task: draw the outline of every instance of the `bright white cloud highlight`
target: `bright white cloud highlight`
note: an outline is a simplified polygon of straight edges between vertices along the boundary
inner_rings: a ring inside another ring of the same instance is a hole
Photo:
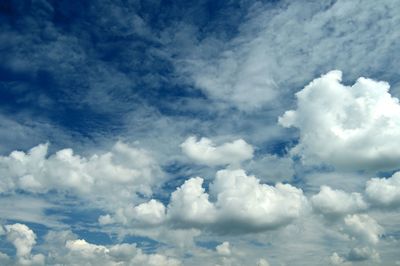
[[[311,197],[310,201],[311,201],[314,210],[325,215],[330,216],[339,216],[353,213],[365,210],[369,207],[367,204],[360,193],[347,193],[341,190],[335,190],[327,186],[322,186],[319,193]]]
[[[170,202],[168,206],[168,214],[171,220],[175,220],[179,223],[190,224],[197,224],[199,225],[211,223],[216,219],[216,212],[215,207],[209,200],[209,195],[205,191],[205,190],[202,186],[204,180],[199,177],[188,179],[180,188],[179,186],[176,191],[172,193]]]
[[[24,224],[17,223],[10,225],[6,225],[5,228],[7,240],[13,244],[16,249],[16,257],[18,265],[44,265],[45,257],[41,254],[32,255],[31,251],[33,247],[36,243],[36,234]]]
[[[162,224],[165,220],[166,216],[166,209],[164,205],[160,202],[156,200],[152,199],[150,201],[134,206],[130,204],[126,207],[118,208],[113,216],[109,214],[99,217],[99,223],[103,225],[117,223],[128,225],[144,227],[150,227]]]
[[[341,83],[342,75],[340,71],[334,70],[314,80],[302,90],[296,93],[297,103],[297,109],[286,111],[284,115],[279,118],[279,123],[285,127],[297,127],[300,131],[300,137],[299,144],[292,150],[292,154],[301,156],[303,162],[307,164],[324,163],[332,165],[339,169],[364,170],[385,170],[398,168],[400,163],[400,148],[397,144],[400,137],[400,107],[398,99],[391,96],[389,92],[390,84],[360,77],[353,86],[347,86]]]
[[[353,215],[347,215],[344,219],[346,227],[346,231],[351,235],[361,240],[371,244],[378,244],[379,238],[383,233],[383,228],[372,218],[368,215],[364,214],[360,215],[355,214]]]
[[[229,256],[231,253],[230,247],[230,243],[226,241],[221,244],[217,246],[216,245],[216,249],[217,253],[223,256]]]
[[[244,231],[251,230],[263,230],[281,226],[289,223],[294,219],[299,217],[306,201],[301,189],[298,189],[288,184],[279,183],[274,186],[270,186],[265,184],[260,184],[260,180],[253,176],[248,176],[244,170],[239,169],[237,170],[222,170],[217,172],[215,180],[210,186],[210,192],[216,200],[215,205],[218,210],[218,219],[221,224],[221,229]]]
[[[73,149],[63,149],[48,157],[48,144],[42,144],[32,148],[29,152],[15,151],[8,156],[0,156],[0,174],[2,178],[0,182],[0,192],[12,191],[16,189],[20,189],[35,193],[45,193],[52,189],[61,192],[68,192],[95,200],[103,200],[104,208],[109,204],[118,204],[131,201],[138,192],[147,195],[151,195],[153,185],[163,176],[159,166],[147,151],[117,141],[111,151],[100,155],[96,154],[87,158],[74,154]]]
[[[181,145],[182,150],[189,158],[198,163],[210,166],[222,165],[226,165],[231,164],[236,165],[243,161],[253,158],[253,147],[241,139],[230,142],[225,143],[217,147],[210,139],[204,137],[199,140],[193,136],[186,139]]]
[[[179,228],[201,228],[223,233],[247,233],[273,229],[287,225],[301,215],[308,203],[301,189],[296,188],[288,184],[279,183],[274,186],[263,184],[255,176],[247,175],[243,169],[232,170],[226,169],[217,172],[215,179],[210,185],[209,194],[203,187],[204,180],[198,176],[187,180],[171,194],[171,198],[166,210],[166,214],[164,219],[164,209],[159,202],[154,201],[119,211],[114,215],[101,216],[99,220],[102,224],[115,223],[130,224],[147,219],[150,224],[152,219],[159,219],[160,223],[152,225],[161,225],[161,221],[166,225]],[[141,212],[136,209],[143,208]]]
[[[387,207],[396,207],[400,205],[400,172],[396,172],[392,177],[388,178],[373,178],[367,182],[366,187],[366,194],[369,200],[374,204]]]
[[[68,240],[65,246],[69,253],[59,259],[65,262],[74,265],[82,265],[82,263],[89,265],[120,265],[124,266],[133,265],[158,266],[176,266],[181,265],[178,260],[159,254],[145,254],[133,244],[120,244],[109,246],[97,245],[89,243],[82,239]]]

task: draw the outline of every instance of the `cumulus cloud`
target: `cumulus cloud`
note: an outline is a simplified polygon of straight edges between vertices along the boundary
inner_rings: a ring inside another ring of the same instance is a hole
[[[298,145],[291,151],[293,155],[299,155],[304,163],[308,164],[323,163],[331,165],[339,169],[362,170],[369,170],[373,171],[393,169],[399,167],[400,159],[400,149],[396,146],[397,140],[400,136],[400,107],[398,99],[390,96],[388,83],[360,77],[353,86],[347,86],[341,83],[342,75],[340,71],[334,70],[314,80],[303,89],[296,93],[297,103],[297,109],[286,111],[284,115],[279,118],[279,123],[285,127],[297,127],[300,132],[300,139]]]
[[[142,203],[136,206],[130,205],[126,207],[120,208],[114,213],[116,214],[112,216],[108,214],[99,217],[99,223],[103,225],[108,224],[116,223],[120,223],[126,225],[132,225],[149,227],[150,226],[154,226],[162,224],[165,220],[166,216],[166,209],[164,205],[160,202],[156,200],[152,199],[150,201]]]
[[[203,186],[204,179],[197,177],[188,179],[172,193],[170,201],[166,208],[165,218],[163,218],[164,224],[179,228],[200,228],[221,233],[247,233],[273,229],[286,225],[298,218],[305,209],[308,203],[306,198],[301,190],[288,184],[279,183],[274,186],[263,184],[255,176],[247,175],[243,169],[232,170],[226,169],[217,172],[215,179],[209,186],[208,193]],[[108,215],[100,217],[100,222],[104,224],[115,222],[126,223],[138,221],[154,216],[153,211],[135,211],[138,207],[132,208],[136,215],[119,212],[112,216]],[[156,217],[164,217],[163,206],[155,201],[151,201],[157,208]],[[149,207],[149,202],[138,206]]]
[[[229,256],[231,253],[230,247],[230,243],[226,241],[220,244],[221,245],[216,246],[216,250],[218,254],[225,256]]]
[[[160,265],[165,266],[176,266],[181,264],[178,260],[159,254],[145,254],[133,244],[120,244],[109,246],[97,245],[89,243],[82,239],[77,239],[75,240],[67,240],[65,246],[68,252],[65,256],[59,259],[71,265],[81,265],[85,263],[89,265],[135,265],[158,266]]]
[[[158,266],[176,266],[181,265],[180,261],[174,258],[158,253],[146,254],[134,244],[130,244],[100,245],[90,243],[83,239],[77,239],[76,236],[69,231],[51,232],[45,237],[43,245],[49,245],[49,254],[46,258],[43,254],[32,255],[31,251],[36,242],[36,235],[30,228],[23,224],[14,224],[5,226],[7,240],[11,242],[16,248],[16,258],[15,265],[28,265],[32,266],[47,265],[88,265],[111,266],[121,265],[122,266],[135,265]],[[12,260],[7,255],[0,253],[0,261],[6,261],[10,262]]]
[[[24,224],[17,223],[10,225],[6,225],[5,228],[7,240],[13,244],[16,249],[16,254],[17,264],[22,265],[44,265],[45,258],[43,254],[38,254],[32,255],[31,251],[33,247],[36,243],[36,234]]]
[[[216,211],[215,207],[209,200],[209,195],[205,191],[205,190],[202,186],[204,180],[199,177],[188,179],[181,187],[174,191],[171,196],[171,200],[168,206],[168,214],[171,220],[175,220],[179,223],[195,225],[200,225],[212,223],[216,220]]]
[[[300,215],[305,205],[306,200],[301,189],[296,188],[288,184],[279,183],[274,186],[270,186],[266,184],[260,184],[260,180],[253,176],[248,176],[243,169],[231,170],[226,169],[218,171],[215,179],[210,186],[210,193],[216,200],[215,205],[218,210],[218,222],[221,226],[220,230],[244,231],[272,229],[289,223]]]
[[[330,258],[330,264],[333,265],[337,265],[348,266],[352,265],[351,262],[347,262],[345,258],[339,255],[339,254],[335,252],[330,256],[329,260]]]
[[[361,214],[359,215],[355,214],[353,215],[347,215],[344,219],[345,227],[346,225],[345,231],[350,235],[358,239],[367,243],[374,244],[378,244],[380,237],[383,233],[383,229],[373,218],[366,214]]]
[[[379,206],[390,207],[398,207],[400,203],[400,172],[396,172],[392,177],[388,178],[373,178],[367,182],[366,187],[366,194],[369,200],[374,204]]]
[[[330,217],[340,216],[366,210],[368,206],[360,193],[347,193],[341,190],[335,190],[327,186],[322,186],[319,193],[311,197],[310,202],[312,203],[313,209],[317,212]]]
[[[147,151],[126,144],[122,142],[117,142],[110,152],[99,155],[95,154],[87,158],[74,154],[73,149],[62,149],[48,157],[48,144],[42,144],[33,148],[28,152],[14,151],[8,156],[0,156],[0,173],[2,177],[0,184],[0,191],[5,192],[19,189],[34,193],[45,193],[51,190],[55,190],[62,193],[67,192],[88,198],[103,199],[104,205],[130,201],[138,193],[151,196],[153,185],[163,176],[159,166]]]
[[[181,145],[182,150],[189,158],[198,163],[210,166],[223,165],[234,164],[238,164],[241,162],[252,158],[254,150],[252,146],[247,143],[242,139],[240,139],[217,146],[209,139],[204,137],[199,140],[193,136],[186,139]]]

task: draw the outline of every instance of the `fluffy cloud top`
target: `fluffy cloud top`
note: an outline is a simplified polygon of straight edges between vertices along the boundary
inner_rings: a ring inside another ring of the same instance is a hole
[[[368,209],[367,203],[363,199],[361,193],[353,193],[349,194],[341,190],[335,190],[327,186],[322,186],[319,193],[311,197],[311,202],[314,210],[325,215],[330,216],[339,216],[360,211]]]
[[[32,255],[31,251],[36,243],[36,234],[26,225],[19,223],[5,226],[6,238],[16,247],[16,258],[15,265],[28,265],[32,266],[55,265],[69,265],[73,266],[84,265],[115,266],[141,265],[150,266],[179,266],[181,262],[175,259],[158,253],[146,254],[134,244],[118,244],[106,246],[89,243],[83,239],[76,239],[74,235],[69,232],[51,232],[47,238],[46,236],[44,245],[48,244],[51,245],[49,256],[46,257],[41,254]],[[4,254],[0,253],[0,261],[4,260],[10,263],[10,259]]]
[[[383,228],[372,218],[368,215],[364,214],[362,215],[358,215],[347,215],[344,220],[346,227],[346,231],[351,235],[358,238],[362,241],[372,244],[378,244],[379,238],[383,233]]]
[[[32,255],[31,251],[33,247],[36,243],[36,234],[24,224],[17,223],[10,225],[6,225],[5,228],[7,240],[13,244],[16,249],[16,255],[17,263],[15,264],[22,265],[28,265],[35,266],[44,265],[45,257],[41,254]]]
[[[210,186],[210,193],[216,200],[215,205],[218,210],[218,224],[219,222],[222,230],[235,230],[239,231],[256,230],[263,230],[281,226],[289,223],[294,219],[300,216],[306,200],[301,189],[296,188],[288,184],[279,183],[274,186],[270,186],[266,184],[260,184],[260,180],[253,176],[248,176],[244,170],[239,169],[237,170],[222,170],[217,172],[215,180]]]
[[[58,259],[68,263],[68,265],[82,265],[82,263],[86,263],[88,265],[108,265],[113,266],[120,265],[125,266],[131,265],[160,266],[177,266],[181,264],[178,260],[159,254],[145,254],[133,244],[120,244],[109,246],[97,245],[89,243],[82,239],[68,240],[65,246],[68,252],[64,257]]]
[[[149,227],[158,225],[162,224],[165,220],[166,216],[166,209],[164,205],[160,202],[156,200],[152,199],[150,201],[142,203],[136,206],[130,204],[125,207],[118,208],[113,216],[109,215],[109,214],[99,217],[99,223],[103,225],[109,224],[118,223],[126,225],[133,225],[143,227]]]
[[[203,187],[204,180],[199,177],[191,178],[187,180],[171,194],[171,198],[164,215],[162,204],[153,200],[131,208],[131,211],[125,210],[118,212],[113,216],[108,215],[100,217],[100,222],[105,224],[116,222],[127,224],[135,224],[146,219],[162,217],[156,225],[160,225],[162,220],[167,225],[179,228],[202,228],[220,233],[247,233],[273,229],[286,225],[299,217],[306,206],[307,201],[301,189],[296,188],[288,184],[279,183],[274,186],[263,184],[254,176],[248,176],[243,169],[230,170],[226,169],[217,172],[215,180],[209,186],[209,194]],[[143,208],[143,212],[138,212],[136,208]]]
[[[203,179],[199,177],[188,179],[180,188],[179,186],[176,191],[172,193],[170,203],[168,207],[168,214],[171,219],[179,223],[195,225],[199,225],[213,223],[216,218],[216,211],[215,207],[209,200],[209,195],[204,191],[206,190],[202,187]]]
[[[314,80],[303,89],[296,94],[297,106],[295,110],[286,111],[284,115],[279,118],[279,123],[285,127],[297,127],[300,131],[300,138],[299,143],[291,152],[302,157],[303,163],[312,164],[319,162],[329,164],[341,169],[360,170],[385,170],[398,168],[400,161],[400,148],[397,144],[400,136],[400,107],[398,99],[391,96],[389,92],[389,84],[361,77],[351,86],[347,86],[341,83],[342,75],[340,71],[334,70]]]
[[[217,147],[210,139],[204,137],[199,140],[195,137],[190,137],[181,144],[182,151],[190,158],[196,162],[202,164],[210,166],[220,165],[237,164],[241,162],[252,158],[254,153],[253,147],[241,139],[236,140],[232,142],[225,143]]]
[[[26,226],[27,225],[17,223],[16,224],[8,225],[5,226],[7,236],[7,240],[9,241],[15,246],[16,250],[17,257],[26,257],[30,256],[32,248],[36,243],[36,237],[35,233]]]
[[[231,253],[230,247],[230,243],[226,241],[221,244],[217,246],[216,245],[216,250],[218,254],[225,256],[229,256]]]
[[[48,149],[48,144],[42,144],[33,148],[27,153],[15,151],[8,156],[0,156],[0,175],[4,178],[0,179],[0,191],[4,192],[19,189],[35,193],[44,193],[52,189],[61,192],[69,192],[89,198],[106,199],[105,204],[130,201],[137,191],[145,195],[151,195],[152,187],[158,178],[162,176],[160,168],[147,151],[133,147],[121,142],[117,142],[111,151],[100,155],[94,155],[88,158],[74,154],[72,149],[63,149],[47,157]]]
[[[377,205],[388,207],[398,207],[400,204],[400,172],[396,172],[391,178],[373,178],[367,182],[366,189],[366,194],[371,202]]]

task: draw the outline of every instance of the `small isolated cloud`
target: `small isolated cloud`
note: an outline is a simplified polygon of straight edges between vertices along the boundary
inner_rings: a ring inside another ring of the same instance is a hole
[[[195,162],[209,166],[226,165],[236,165],[243,161],[248,160],[252,158],[254,150],[252,146],[247,143],[242,139],[240,139],[217,146],[209,139],[204,137],[199,140],[195,137],[188,137],[181,145],[182,150],[184,153],[186,155]]]
[[[388,178],[373,178],[367,182],[366,187],[366,194],[369,200],[372,203],[379,206],[390,207],[400,207],[400,172],[396,172],[392,177]]]
[[[400,159],[400,148],[397,144],[400,136],[400,105],[398,99],[390,95],[388,83],[360,77],[353,86],[347,86],[341,83],[342,77],[341,71],[334,70],[314,80],[303,89],[296,93],[297,103],[297,109],[286,111],[284,115],[279,118],[279,124],[285,127],[297,127],[300,132],[299,144],[292,150],[292,154],[299,155],[305,164],[325,163],[340,169],[377,171],[394,169],[399,167]]]
[[[216,249],[217,253],[223,256],[229,256],[231,253],[230,247],[230,243],[226,241],[221,244],[217,246],[216,245]]]
[[[335,190],[327,186],[322,186],[319,193],[311,197],[310,201],[315,211],[329,217],[339,217],[344,215],[366,210],[368,207],[367,203],[364,201],[362,195],[359,193],[347,193],[341,190]]]
[[[32,255],[31,252],[33,247],[36,243],[36,234],[24,224],[17,223],[10,225],[6,225],[5,228],[7,240],[13,244],[16,250],[16,257],[18,265],[30,265],[34,266],[44,265],[45,257],[41,254]]]
[[[266,259],[261,258],[261,259],[258,260],[257,265],[258,266],[270,266],[270,265]]]

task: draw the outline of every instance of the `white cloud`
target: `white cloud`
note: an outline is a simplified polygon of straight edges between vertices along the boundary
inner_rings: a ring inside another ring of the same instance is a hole
[[[99,216],[99,223],[103,225],[107,224],[118,223],[128,225],[143,226],[147,227],[150,226],[154,226],[162,224],[166,218],[166,209],[164,205],[160,202],[156,200],[152,199],[150,201],[140,204],[136,206],[129,205],[126,207],[117,209],[114,216],[108,214],[103,216]]]
[[[215,180],[210,186],[210,192],[216,200],[215,205],[218,210],[218,221],[221,225],[220,230],[244,231],[272,229],[289,223],[300,215],[304,207],[306,199],[303,195],[302,190],[294,187],[288,184],[283,184],[279,183],[274,186],[270,186],[265,184],[260,184],[260,180],[253,176],[247,176],[244,170],[239,169],[237,170],[221,170],[217,172]]]
[[[347,233],[365,242],[372,244],[377,244],[381,235],[383,234],[383,228],[372,218],[368,215],[364,214],[359,215],[356,214],[352,215],[347,215],[344,220],[346,227],[345,229]]]
[[[216,246],[216,249],[217,253],[223,256],[229,256],[231,253],[230,247],[230,243],[226,241],[220,244],[221,245]]]
[[[7,236],[7,240],[11,242],[15,247],[16,249],[16,253],[17,257],[29,257],[31,253],[32,248],[36,243],[36,237],[35,233],[26,226],[27,225],[17,223],[16,224],[8,225],[5,226]]]
[[[400,106],[397,98],[393,98],[389,92],[389,84],[385,82],[380,82],[365,78],[359,78],[353,86],[346,86],[341,83],[342,75],[341,71],[332,71],[314,80],[302,90],[296,93],[298,107],[294,110],[286,111],[284,115],[279,118],[279,123],[286,127],[297,127],[300,131],[299,145],[292,149],[292,154],[301,156],[303,162],[307,164],[324,163],[332,165],[339,169],[362,170],[376,170],[394,169],[398,167],[400,162],[400,148],[396,146],[397,140],[400,136]]]
[[[352,265],[351,262],[347,262],[345,258],[339,255],[335,252],[331,255],[330,260],[330,264],[333,265],[340,265],[347,266],[345,265],[349,266]]]
[[[210,139],[204,137],[199,140],[195,137],[188,137],[181,145],[182,150],[189,158],[198,163],[210,166],[221,165],[226,165],[231,164],[236,165],[243,161],[253,158],[253,147],[241,139],[236,140],[232,142],[225,143],[217,147]]]
[[[158,183],[162,177],[162,173],[158,165],[147,151],[126,144],[118,141],[110,152],[99,155],[95,154],[88,158],[75,155],[72,149],[59,150],[54,154],[47,156],[48,150],[48,144],[42,144],[33,148],[27,153],[20,151],[14,151],[8,156],[0,156],[0,173],[3,178],[0,182],[0,191],[4,192],[19,189],[35,193],[45,193],[52,189],[62,193],[68,192],[102,203],[102,207],[129,202],[134,198],[136,193],[141,193],[149,196],[152,192],[152,186]]]
[[[200,177],[190,179],[186,182],[172,194],[171,201],[169,205],[167,214],[172,221],[177,224],[181,223],[187,226],[196,226],[206,227],[224,233],[232,233],[230,232],[242,233],[266,230],[286,225],[296,218],[299,217],[306,203],[306,200],[301,190],[287,184],[278,183],[275,187],[264,184],[260,184],[260,182],[256,177],[246,175],[244,170],[239,169],[237,170],[221,170],[217,172],[215,180],[210,185],[210,195],[206,193],[202,185],[203,181]],[[216,200],[212,201],[209,200],[210,196]]]
[[[89,243],[81,238],[76,240],[68,240],[65,246],[68,252],[65,256],[59,259],[71,265],[81,265],[85,263],[89,265],[132,265],[161,266],[176,266],[181,264],[178,260],[159,254],[145,254],[133,244],[120,244],[109,246],[97,245]]]
[[[275,3],[255,2],[253,7],[249,9],[245,22],[241,24],[235,37],[230,39],[211,37],[205,38],[192,47],[182,50],[191,52],[182,55],[183,60],[176,60],[177,69],[182,76],[191,78],[194,84],[212,99],[227,102],[244,110],[251,110],[257,107],[276,104],[285,101],[278,96],[285,95],[292,89],[300,86],[322,71],[327,71],[333,67],[343,69],[352,79],[364,73],[377,73],[396,79],[399,62],[395,58],[398,31],[396,22],[399,18],[399,8],[395,0],[384,0],[378,7],[374,2],[338,0],[334,2],[282,1]],[[192,35],[185,38],[190,39]]]
[[[31,250],[36,243],[36,234],[30,229],[26,225],[17,223],[10,225],[6,225],[5,228],[7,240],[13,244],[16,249],[16,254],[17,264],[22,265],[44,265],[45,257],[41,254],[34,254],[36,255],[31,254]]]
[[[168,215],[172,220],[176,220],[176,222],[180,223],[196,225],[208,224],[213,222],[216,218],[216,212],[215,207],[209,200],[209,195],[207,194],[202,186],[203,182],[203,179],[199,177],[188,179],[181,187],[174,191],[171,196],[171,200],[168,206]]]
[[[257,261],[257,266],[269,266],[270,265],[266,259],[259,259],[258,263]]]
[[[31,250],[36,243],[36,234],[24,224],[14,224],[5,226],[7,240],[11,242],[16,248],[16,256],[15,265],[28,265],[32,266],[47,265],[77,265],[122,266],[134,265],[157,266],[176,266],[181,265],[180,261],[174,258],[158,253],[147,254],[133,244],[98,245],[90,243],[83,239],[76,239],[76,236],[69,231],[55,232],[50,232],[44,239],[43,245],[50,249],[47,258],[42,254],[31,254]],[[7,255],[0,253],[0,261],[11,261]]]
[[[392,177],[388,178],[373,178],[367,182],[366,187],[366,194],[371,202],[377,205],[389,207],[396,207],[400,205],[400,172],[396,172]]]
[[[327,186],[322,186],[319,193],[311,197],[310,201],[311,201],[314,210],[325,215],[330,216],[339,216],[353,213],[365,210],[369,207],[367,204],[360,193],[347,193],[341,190],[335,190]]]
[[[222,233],[246,233],[274,229],[288,224],[301,215],[308,203],[301,189],[296,188],[288,184],[279,183],[274,186],[263,184],[254,176],[248,176],[243,169],[230,170],[226,169],[217,172],[215,180],[209,186],[209,194],[203,187],[204,180],[199,177],[191,178],[187,180],[171,194],[171,198],[166,210],[166,215],[164,219],[164,209],[159,202],[153,200],[151,204],[138,205],[144,208],[149,208],[152,204],[155,209],[146,209],[141,212],[137,211],[138,206],[117,211],[114,216],[107,215],[100,217],[100,222],[106,224],[115,222],[125,224],[155,219],[150,217],[156,216],[159,222],[152,225],[162,225],[160,221],[164,221],[164,225],[170,225],[177,228],[201,228]]]

